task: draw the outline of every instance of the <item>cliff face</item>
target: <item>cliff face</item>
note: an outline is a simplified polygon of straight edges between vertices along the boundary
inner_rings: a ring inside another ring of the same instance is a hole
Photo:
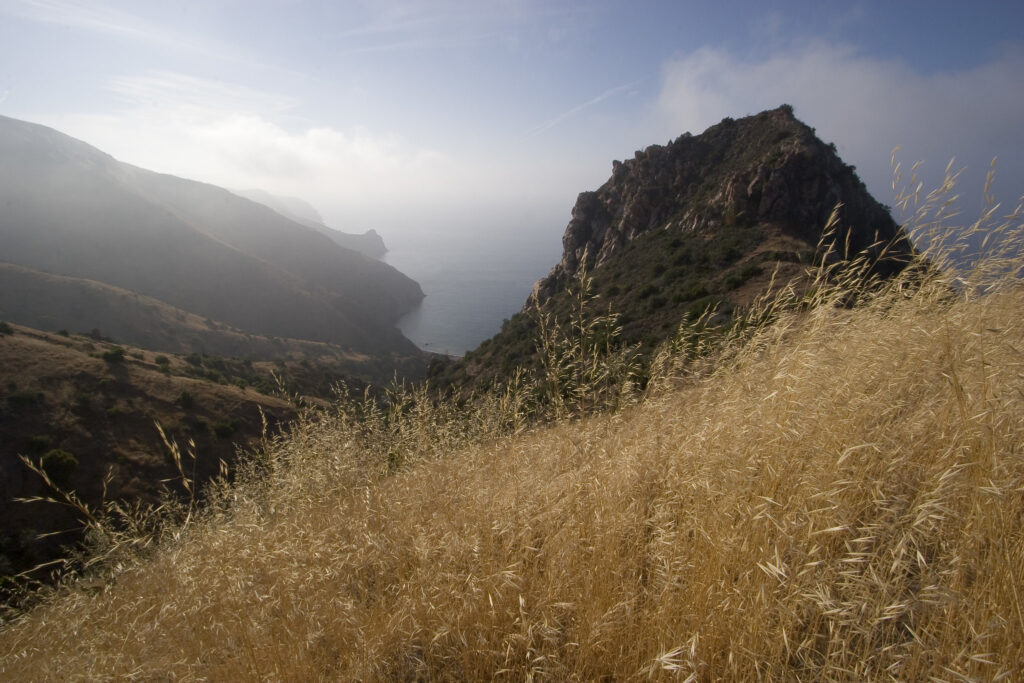
[[[849,233],[851,251],[857,252],[877,242],[890,242],[902,233],[885,208],[872,198],[853,170],[838,157],[834,146],[819,141],[812,129],[795,118],[789,105],[738,120],[726,119],[697,136],[687,133],[664,146],[654,145],[636,153],[634,159],[613,162],[612,177],[596,191],[580,193],[563,238],[563,258],[548,277],[537,284],[535,295],[542,304],[579,270],[586,253],[588,270],[602,266],[623,251],[624,247],[643,233],[658,229],[680,234],[707,233],[737,225],[766,225],[815,246],[834,207],[840,203],[837,243],[844,243]]]

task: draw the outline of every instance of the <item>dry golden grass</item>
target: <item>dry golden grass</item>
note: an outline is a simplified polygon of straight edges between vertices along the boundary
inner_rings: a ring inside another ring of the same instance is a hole
[[[701,362],[658,361],[666,371],[642,402],[619,411],[528,428],[517,422],[516,397],[508,394],[473,412],[410,399],[400,428],[353,420],[351,406],[338,415],[311,417],[255,460],[261,474],[226,490],[211,511],[149,557],[116,570],[102,587],[70,587],[0,630],[0,676],[9,680],[781,680],[1013,680],[1021,675],[1024,647],[1024,289],[1005,274],[1019,263],[991,263],[953,291],[940,273],[916,271],[850,309],[848,292],[827,288],[811,307],[777,307],[766,323]]]

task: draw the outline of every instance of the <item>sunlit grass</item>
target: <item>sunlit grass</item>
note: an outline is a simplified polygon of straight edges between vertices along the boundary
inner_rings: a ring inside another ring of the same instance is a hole
[[[823,258],[824,276],[807,295],[782,288],[731,331],[701,336],[698,322],[686,327],[657,357],[645,387],[636,386],[621,356],[604,370],[548,338],[561,389],[522,376],[501,391],[469,401],[436,401],[424,390],[397,391],[390,401],[346,401],[329,413],[309,413],[285,439],[268,441],[235,486],[223,486],[207,509],[139,561],[108,567],[109,581],[71,586],[0,630],[0,673],[8,679],[361,680],[966,680],[1012,680],[1024,658],[1024,290],[1013,276],[1023,264],[1020,212],[992,213],[971,228],[999,235],[999,248],[969,271],[937,270],[923,256],[890,283],[871,281],[868,268],[843,269]]]

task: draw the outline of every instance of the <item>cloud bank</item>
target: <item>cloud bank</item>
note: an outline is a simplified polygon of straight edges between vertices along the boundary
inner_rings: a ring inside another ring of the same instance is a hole
[[[90,143],[121,160],[143,167],[232,188],[257,188],[305,198],[319,206],[328,205],[368,220],[379,207],[450,202],[465,174],[448,155],[425,146],[418,146],[393,133],[382,133],[358,126],[345,130],[310,123],[293,112],[298,103],[286,96],[170,72],[113,78],[107,86],[124,104],[118,111],[104,114],[73,114],[48,117],[44,122]]]
[[[900,61],[868,58],[852,47],[812,43],[775,52],[759,61],[744,61],[720,49],[704,48],[664,65],[662,87],[655,104],[654,127],[662,137],[701,131],[726,116],[737,117],[787,103],[794,105],[797,116],[815,128],[822,139],[836,143],[843,159],[855,166],[873,194],[884,203],[892,202],[890,159],[894,147],[902,146],[897,158],[907,167],[921,160],[926,186],[936,184],[950,159],[956,156],[956,167],[967,166],[962,185],[963,208],[971,210],[981,202],[981,185],[992,158],[998,156],[996,198],[1006,203],[1015,202],[1024,190],[1024,141],[1019,130],[1024,116],[1024,90],[1020,87],[1024,64],[1024,52],[1005,52],[980,65],[954,71],[925,74]]]

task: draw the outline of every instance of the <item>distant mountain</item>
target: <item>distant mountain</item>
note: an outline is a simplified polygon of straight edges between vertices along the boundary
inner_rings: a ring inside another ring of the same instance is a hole
[[[876,272],[883,275],[898,271],[913,249],[886,209],[871,197],[856,173],[837,156],[835,147],[819,140],[812,129],[795,118],[789,105],[738,120],[726,119],[697,136],[687,133],[664,146],[654,145],[636,153],[634,159],[613,162],[611,178],[596,191],[580,193],[563,238],[563,256],[551,273],[537,284],[523,311],[506,322],[501,332],[456,363],[439,363],[431,373],[439,382],[489,381],[517,366],[532,364],[536,334],[533,311],[534,307],[565,317],[569,307],[568,291],[583,268],[591,278],[600,309],[620,312],[624,341],[649,350],[676,331],[681,321],[716,305],[720,322],[735,308],[747,305],[767,289],[773,271],[777,287],[791,281],[797,287],[814,257],[833,208],[841,206],[832,239],[849,257],[866,250],[877,260]]]
[[[235,194],[267,206],[282,215],[296,222],[311,228],[327,236],[338,245],[364,254],[372,258],[380,259],[388,252],[383,240],[375,230],[371,229],[361,234],[346,233],[326,226],[322,217],[314,207],[302,199],[293,197],[281,197],[262,190],[232,190]]]
[[[125,164],[82,142],[45,127],[0,116],[0,260],[47,273],[100,282],[151,297],[190,312],[249,332],[339,344],[367,353],[418,352],[393,324],[419,303],[423,296],[420,286],[390,266],[343,247],[322,234],[268,208],[214,186],[157,173]]]

